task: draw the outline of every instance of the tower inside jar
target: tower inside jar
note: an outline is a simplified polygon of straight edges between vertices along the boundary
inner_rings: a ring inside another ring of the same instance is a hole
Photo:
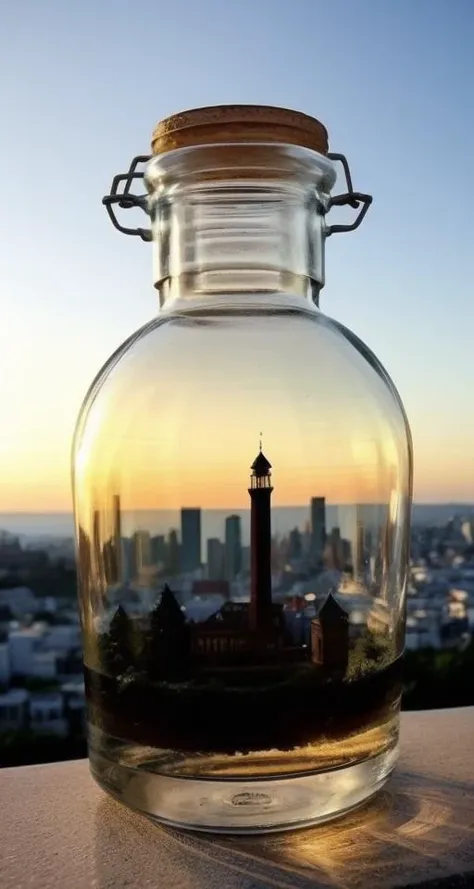
[[[393,740],[400,693],[400,662],[396,635],[390,633],[388,608],[374,596],[374,608],[362,628],[355,623],[351,600],[358,583],[360,600],[368,575],[364,540],[368,530],[359,517],[353,540],[342,538],[338,527],[327,534],[325,500],[320,497],[319,514],[306,541],[306,557],[302,555],[303,535],[296,530],[271,541],[271,465],[261,449],[250,469],[250,550],[247,567],[242,566],[241,515],[232,516],[235,538],[225,536],[229,563],[222,554],[214,581],[200,577],[216,567],[208,562],[203,573],[201,561],[201,509],[182,509],[180,558],[173,583],[168,567],[162,585],[155,576],[156,603],[143,614],[139,586],[140,570],[152,563],[152,546],[162,547],[164,559],[172,560],[173,535],[152,537],[147,531],[135,532],[131,583],[117,592],[124,602],[111,611],[110,625],[97,634],[97,665],[85,668],[91,722],[112,737],[164,752],[169,771],[176,774],[239,775],[287,774],[349,763],[356,756],[373,756]],[[301,593],[291,574],[294,556],[283,551],[292,545],[301,569],[315,580],[302,585],[318,591],[317,595]],[[289,579],[272,593],[272,572],[282,571],[282,558],[289,557]],[[197,576],[188,593],[183,588],[184,567]],[[180,752],[177,761],[170,770],[169,750]],[[109,544],[125,540],[117,527]],[[115,507],[118,518],[121,503],[116,498]],[[202,616],[196,603],[204,603]]]

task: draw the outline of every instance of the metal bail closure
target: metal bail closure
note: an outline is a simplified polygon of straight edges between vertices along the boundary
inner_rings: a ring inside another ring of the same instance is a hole
[[[106,209],[112,223],[117,230],[126,235],[138,235],[143,241],[148,242],[152,241],[152,234],[151,229],[135,228],[135,229],[122,226],[115,215],[114,204],[121,209],[139,208],[149,215],[148,198],[147,194],[138,195],[132,194],[130,190],[134,180],[144,179],[144,172],[136,168],[141,164],[147,164],[152,156],[148,155],[139,155],[134,158],[127,173],[116,175],[113,180],[110,193],[102,198],[102,203]]]
[[[148,242],[152,241],[152,233],[151,229],[125,227],[120,224],[115,213],[114,206],[118,205],[119,209],[141,208],[149,217],[150,213],[147,194],[136,195],[131,192],[132,183],[136,180],[143,180],[145,171],[136,169],[139,165],[149,163],[151,155],[139,155],[133,159],[127,173],[116,175],[113,180],[110,194],[103,197],[102,202],[114,227],[123,234],[139,236],[143,241]],[[352,224],[338,224],[326,226],[325,231],[326,238],[335,233],[350,232],[358,228],[362,222],[371,204],[373,199],[370,195],[354,191],[348,161],[344,155],[337,153],[328,153],[327,157],[334,162],[340,162],[344,170],[347,189],[345,193],[330,198],[326,208],[321,210],[327,214],[333,206],[348,206],[360,211]]]
[[[328,237],[333,234],[353,231],[359,227],[363,220],[373,200],[372,196],[358,192],[354,192],[352,182],[348,161],[344,155],[339,153],[328,153],[327,156],[332,161],[341,163],[344,170],[346,180],[347,192],[330,198],[327,207],[327,213],[334,206],[350,206],[354,209],[359,209],[359,213],[355,220],[352,224],[337,224],[326,227],[326,236]]]

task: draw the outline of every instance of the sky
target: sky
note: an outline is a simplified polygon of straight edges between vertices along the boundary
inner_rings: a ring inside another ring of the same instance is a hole
[[[214,0],[134,3],[121,0],[67,4],[59,0],[19,0],[0,11],[1,202],[0,207],[0,511],[70,510],[70,445],[79,407],[92,378],[116,347],[157,312],[149,245],[115,232],[100,203],[115,174],[125,170],[135,155],[148,152],[152,130],[159,119],[178,110],[217,103],[271,104],[298,109],[321,119],[329,130],[331,148],[348,156],[356,190],[372,192],[375,201],[359,231],[330,238],[321,308],[353,330],[380,357],[402,396],[413,431],[416,502],[474,502],[474,294],[472,271],[474,248],[474,56],[474,4],[469,0],[331,0]]]

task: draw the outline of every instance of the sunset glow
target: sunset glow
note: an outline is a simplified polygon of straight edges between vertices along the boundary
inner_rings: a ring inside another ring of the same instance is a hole
[[[116,173],[127,168],[133,155],[148,151],[152,128],[161,117],[184,108],[229,101],[260,102],[302,109],[327,124],[332,150],[348,154],[355,187],[374,194],[374,203],[357,233],[329,238],[321,308],[347,325],[380,356],[400,391],[412,428],[415,459],[414,502],[472,502],[474,498],[474,423],[471,406],[473,303],[471,294],[472,228],[469,200],[473,187],[470,165],[462,170],[462,187],[449,191],[451,225],[439,220],[440,156],[452,158],[452,132],[465,158],[472,153],[471,44],[467,17],[438,9],[427,30],[425,11],[416,4],[406,5],[403,14],[385,4],[346,9],[339,68],[331,41],[323,42],[314,58],[314,33],[337,33],[340,23],[337,10],[311,3],[299,17],[288,9],[274,18],[257,5],[252,11],[254,26],[249,29],[246,17],[231,21],[236,40],[243,40],[250,58],[259,60],[258,69],[228,52],[226,22],[220,15],[208,14],[204,30],[200,6],[187,9],[185,28],[182,15],[168,7],[160,10],[160,31],[169,37],[160,47],[161,69],[173,73],[165,90],[157,90],[155,52],[143,52],[140,41],[130,42],[130,21],[124,10],[115,12],[118,45],[127,47],[127,67],[117,65],[116,44],[110,40],[110,16],[98,10],[91,29],[90,10],[82,6],[54,16],[54,29],[37,4],[28,3],[28,35],[21,14],[9,7],[5,22],[4,66],[15,75],[2,78],[2,101],[8,115],[0,147],[1,169],[14,169],[21,147],[30,146],[33,125],[36,174],[28,177],[28,206],[42,209],[32,228],[15,177],[6,177],[3,191],[0,330],[2,426],[0,436],[0,512],[71,511],[70,452],[75,421],[83,398],[96,373],[121,342],[157,313],[157,293],[153,290],[151,248],[137,239],[124,238],[112,229],[100,201]],[[367,475],[356,492],[339,474],[336,460],[321,480],[315,459],[284,470],[278,436],[268,417],[251,416],[232,478],[218,465],[210,482],[202,453],[187,470],[186,502],[238,504],[245,502],[246,473],[262,426],[275,463],[275,503],[298,503],[323,486],[328,497],[371,497],[378,482]],[[161,430],[157,467],[164,499],[179,502],[184,494],[168,474],[167,452],[175,446],[173,436]],[[161,366],[162,379],[180,373],[181,358],[170,354]],[[151,505],[156,495],[137,480],[136,502]],[[190,402],[204,398],[188,377],[189,403],[182,406],[184,421]],[[209,436],[221,435],[221,419],[209,418]],[[117,113],[117,96],[128,110],[126,123]],[[280,347],[282,381],[287,358],[285,342]],[[432,72],[429,95],[419,70]],[[406,34],[410,34],[416,51],[406,53]],[[395,61],[403,56],[404,63],[394,79]],[[439,127],[439,107],[443,107],[444,127]],[[339,179],[335,191],[344,192],[345,184]],[[407,204],[417,194],[417,207]]]

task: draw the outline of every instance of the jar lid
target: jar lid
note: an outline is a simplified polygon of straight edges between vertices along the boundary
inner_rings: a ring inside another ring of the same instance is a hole
[[[279,143],[290,144],[311,149],[323,154],[328,153],[328,133],[323,124],[316,119],[303,113],[278,107],[250,105],[222,105],[193,109],[176,114],[162,120],[155,128],[152,138],[152,151],[155,156],[176,149],[206,144],[229,143]]]

